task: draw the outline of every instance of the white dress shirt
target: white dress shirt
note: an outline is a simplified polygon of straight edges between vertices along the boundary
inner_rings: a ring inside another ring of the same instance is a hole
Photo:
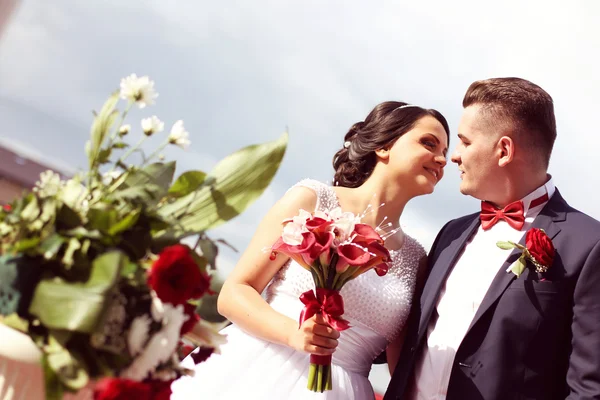
[[[434,313],[427,330],[427,343],[417,363],[409,398],[415,400],[442,400],[446,398],[450,376],[456,353],[483,299],[499,269],[512,252],[496,247],[497,241],[511,241],[517,243],[531,226],[533,222],[546,203],[529,208],[531,202],[547,193],[550,199],[556,190],[551,176],[547,183],[523,198],[525,222],[521,230],[517,230],[511,227],[503,220],[498,221],[494,226],[485,231],[480,227],[467,243],[440,292],[436,306],[437,319]]]

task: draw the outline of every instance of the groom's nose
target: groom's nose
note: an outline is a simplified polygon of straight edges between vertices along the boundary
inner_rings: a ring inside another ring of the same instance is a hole
[[[457,164],[460,164],[461,162],[461,158],[460,154],[456,149],[451,156],[451,161]]]

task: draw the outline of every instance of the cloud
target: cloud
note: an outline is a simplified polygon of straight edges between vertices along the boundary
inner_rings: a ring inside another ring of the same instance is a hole
[[[496,4],[470,0],[458,2],[434,1],[408,2],[384,1],[375,3],[331,1],[278,2],[273,0],[217,2],[144,0],[75,2],[64,0],[47,2],[23,1],[0,38],[0,136],[16,139],[77,167],[85,165],[83,147],[88,135],[92,109],[98,109],[110,91],[116,89],[120,78],[134,72],[154,78],[159,95],[157,107],[132,111],[130,123],[136,128],[140,118],[156,114],[169,125],[182,118],[193,137],[190,152],[169,150],[166,155],[178,159],[180,169],[209,169],[218,160],[246,145],[275,139],[288,125],[291,135],[287,155],[269,191],[245,213],[212,233],[229,239],[243,251],[262,216],[289,187],[306,176],[327,182],[332,176],[331,157],[342,146],[344,134],[354,122],[364,119],[373,106],[384,100],[402,100],[443,111],[453,129],[452,150],[464,92],[473,80],[496,76],[520,76],[542,85],[555,99],[559,135],[549,170],[567,201],[598,218],[597,141],[595,114],[600,107],[598,74],[600,33],[595,20],[600,11],[600,2],[590,0],[569,4],[555,0],[522,2],[511,0]],[[402,220],[404,230],[429,247],[438,229],[448,220],[477,209],[477,202],[458,193],[459,180],[455,165],[447,165],[446,176],[433,195],[417,198],[409,203]],[[239,255],[224,250],[224,269],[230,269]]]

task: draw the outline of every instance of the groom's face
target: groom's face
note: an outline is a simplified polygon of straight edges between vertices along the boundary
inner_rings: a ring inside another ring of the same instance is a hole
[[[460,190],[463,194],[472,196],[481,200],[493,200],[498,187],[498,168],[497,155],[495,151],[496,137],[494,126],[480,109],[478,104],[465,108],[459,126],[458,134],[459,140],[451,159],[459,168],[461,180]]]

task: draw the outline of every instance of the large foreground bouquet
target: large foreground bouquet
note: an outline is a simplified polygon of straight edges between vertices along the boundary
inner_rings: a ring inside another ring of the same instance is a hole
[[[310,290],[302,294],[300,299],[305,306],[300,317],[300,324],[319,313],[331,326],[339,331],[347,329],[351,326],[342,316],[344,312],[343,299],[339,292],[347,282],[374,268],[380,277],[387,273],[390,261],[390,254],[383,244],[384,240],[371,226],[361,223],[360,217],[348,212],[342,212],[340,207],[327,212],[316,211],[313,214],[301,209],[298,216],[284,222],[283,234],[272,247],[272,259],[278,253],[283,253],[311,272],[315,283],[315,291]],[[319,392],[332,389],[331,356],[311,355],[310,360],[308,383],[308,390]]]
[[[133,105],[143,108],[153,103],[157,95],[151,80],[133,75],[121,81],[121,90],[114,93],[95,116],[86,150],[90,168],[69,180],[52,171],[43,173],[35,188],[0,211],[0,321],[27,334],[41,350],[48,399],[61,399],[64,392],[76,392],[85,387],[94,389],[96,399],[169,399],[171,381],[191,372],[179,366],[183,334],[202,350],[194,358],[199,362],[207,358],[224,341],[211,324],[200,320],[195,311],[203,295],[210,292],[210,268],[214,268],[216,244],[206,236],[205,231],[239,214],[266,188],[278,167],[286,147],[287,135],[274,142],[245,148],[221,161],[210,174],[199,171],[186,171],[174,180],[175,162],[162,162],[161,150],[170,145],[186,148],[191,141],[182,121],[177,121],[154,153],[147,158],[141,150],[142,142],[162,135],[164,124],[155,115],[141,120],[140,142],[131,147],[125,138],[133,129],[122,122]],[[116,108],[120,97],[128,102],[123,114]],[[142,152],[141,161],[133,164],[129,158]]]

